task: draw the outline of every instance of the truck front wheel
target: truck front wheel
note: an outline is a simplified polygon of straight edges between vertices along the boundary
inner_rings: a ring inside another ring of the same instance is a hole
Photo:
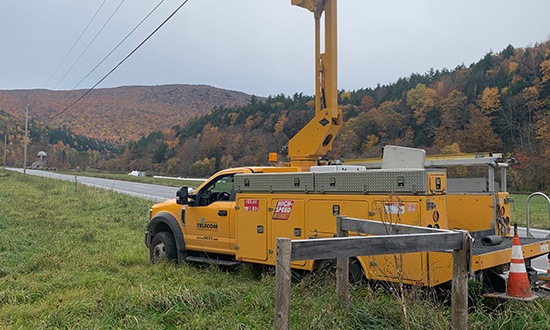
[[[177,251],[176,246],[173,235],[171,233],[162,231],[164,232],[158,232],[153,238],[152,242],[150,246],[150,259],[153,264],[157,264],[163,260],[173,260],[177,259]]]

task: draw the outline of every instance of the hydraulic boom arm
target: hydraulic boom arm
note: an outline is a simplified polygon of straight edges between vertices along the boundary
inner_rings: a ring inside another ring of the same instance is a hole
[[[292,0],[292,4],[305,8],[313,12],[315,21],[315,117],[294,136],[289,142],[289,155],[292,167],[300,167],[307,170],[310,166],[317,165],[317,159],[325,155],[332,147],[332,143],[342,124],[342,114],[338,107],[337,76],[337,0]],[[325,33],[324,52],[321,52],[321,17],[324,13],[325,22]]]

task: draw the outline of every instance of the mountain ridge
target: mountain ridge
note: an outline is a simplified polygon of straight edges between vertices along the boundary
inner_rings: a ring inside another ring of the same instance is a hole
[[[221,106],[232,107],[246,104],[252,96],[243,92],[228,90],[202,84],[169,84],[152,86],[138,85],[96,89],[61,115],[56,116],[83,94],[85,90],[65,91],[55,91],[44,89],[16,90],[0,90],[0,109],[19,119],[24,119],[24,109],[27,104],[31,107],[30,117],[53,127],[68,127],[74,132],[97,140],[120,144],[134,141],[153,132],[168,129],[175,125],[182,125],[192,118],[206,114],[215,107]]]
[[[462,64],[453,69],[431,70],[424,74],[414,73],[391,84],[351,91],[340,90],[338,96],[344,122],[328,155],[332,159],[345,159],[379,157],[384,146],[390,144],[426,149],[428,154],[474,152],[504,152],[519,159],[520,164],[509,170],[510,187],[517,190],[548,190],[550,186],[550,39],[533,47],[515,48],[510,45],[498,53],[489,52],[478,61],[467,66]],[[184,175],[207,176],[223,168],[267,163],[267,152],[278,152],[282,161],[288,160],[286,153],[288,141],[311,119],[315,111],[313,97],[299,94],[289,97],[281,94],[258,101],[251,100],[249,104],[238,108],[220,107],[168,132],[158,132],[127,146],[126,156],[105,165],[122,170],[132,168]]]

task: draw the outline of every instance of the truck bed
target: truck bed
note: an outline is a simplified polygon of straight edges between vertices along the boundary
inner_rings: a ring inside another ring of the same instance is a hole
[[[475,271],[509,263],[511,258],[511,251],[513,243],[513,237],[504,237],[502,243],[498,245],[490,246],[483,245],[480,240],[475,240],[472,246],[472,268]],[[548,253],[549,243],[550,239],[542,238],[538,238],[520,237],[520,241],[523,253],[525,259],[531,259]]]
[[[480,239],[474,241],[472,248],[472,255],[481,255],[505,249],[511,249],[513,244],[513,237],[504,237],[502,243],[498,245],[492,246],[483,245]],[[542,238],[538,238],[520,237],[520,241],[523,246],[531,245],[537,243],[548,243],[549,239]]]

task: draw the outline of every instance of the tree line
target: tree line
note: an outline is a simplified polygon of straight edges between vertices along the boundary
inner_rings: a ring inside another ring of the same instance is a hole
[[[498,53],[489,52],[479,61],[468,66],[461,64],[454,69],[432,70],[424,74],[416,73],[388,85],[351,91],[339,91],[339,102],[346,122],[334,142],[334,148],[329,156],[335,158],[379,157],[383,145],[392,144],[423,148],[430,154],[491,151],[507,153],[521,161],[512,171],[511,185],[516,189],[548,189],[550,181],[550,41],[525,48],[515,48],[511,45]],[[277,152],[284,161],[288,140],[314,116],[314,97],[296,93],[292,96],[277,95],[261,100],[255,97],[245,106],[216,107],[208,114],[195,118],[184,125],[177,125],[168,130],[153,133],[127,146],[122,157],[106,163],[107,167],[128,170],[134,168],[186,175],[206,176],[217,170],[233,166],[266,164],[268,152]]]
[[[389,144],[425,148],[428,154],[490,151],[507,153],[521,162],[512,169],[509,184],[516,190],[549,190],[550,178],[550,40],[530,47],[516,48],[510,45],[498,53],[489,52],[479,61],[466,66],[462,64],[453,69],[431,70],[423,74],[415,73],[399,79],[395,83],[351,91],[339,91],[339,105],[343,111],[344,125],[335,140],[333,149],[328,156],[332,158],[352,158],[379,157],[383,146]],[[95,147],[96,155],[91,154],[90,163],[97,168],[114,171],[142,170],[177,175],[207,176],[218,170],[229,167],[267,164],[268,152],[278,152],[280,161],[286,160],[287,142],[314,116],[314,97],[299,93],[289,96],[281,94],[262,99],[253,96],[244,106],[217,106],[205,115],[197,116],[186,122],[176,122],[172,128],[154,132],[128,144],[102,151]]]

